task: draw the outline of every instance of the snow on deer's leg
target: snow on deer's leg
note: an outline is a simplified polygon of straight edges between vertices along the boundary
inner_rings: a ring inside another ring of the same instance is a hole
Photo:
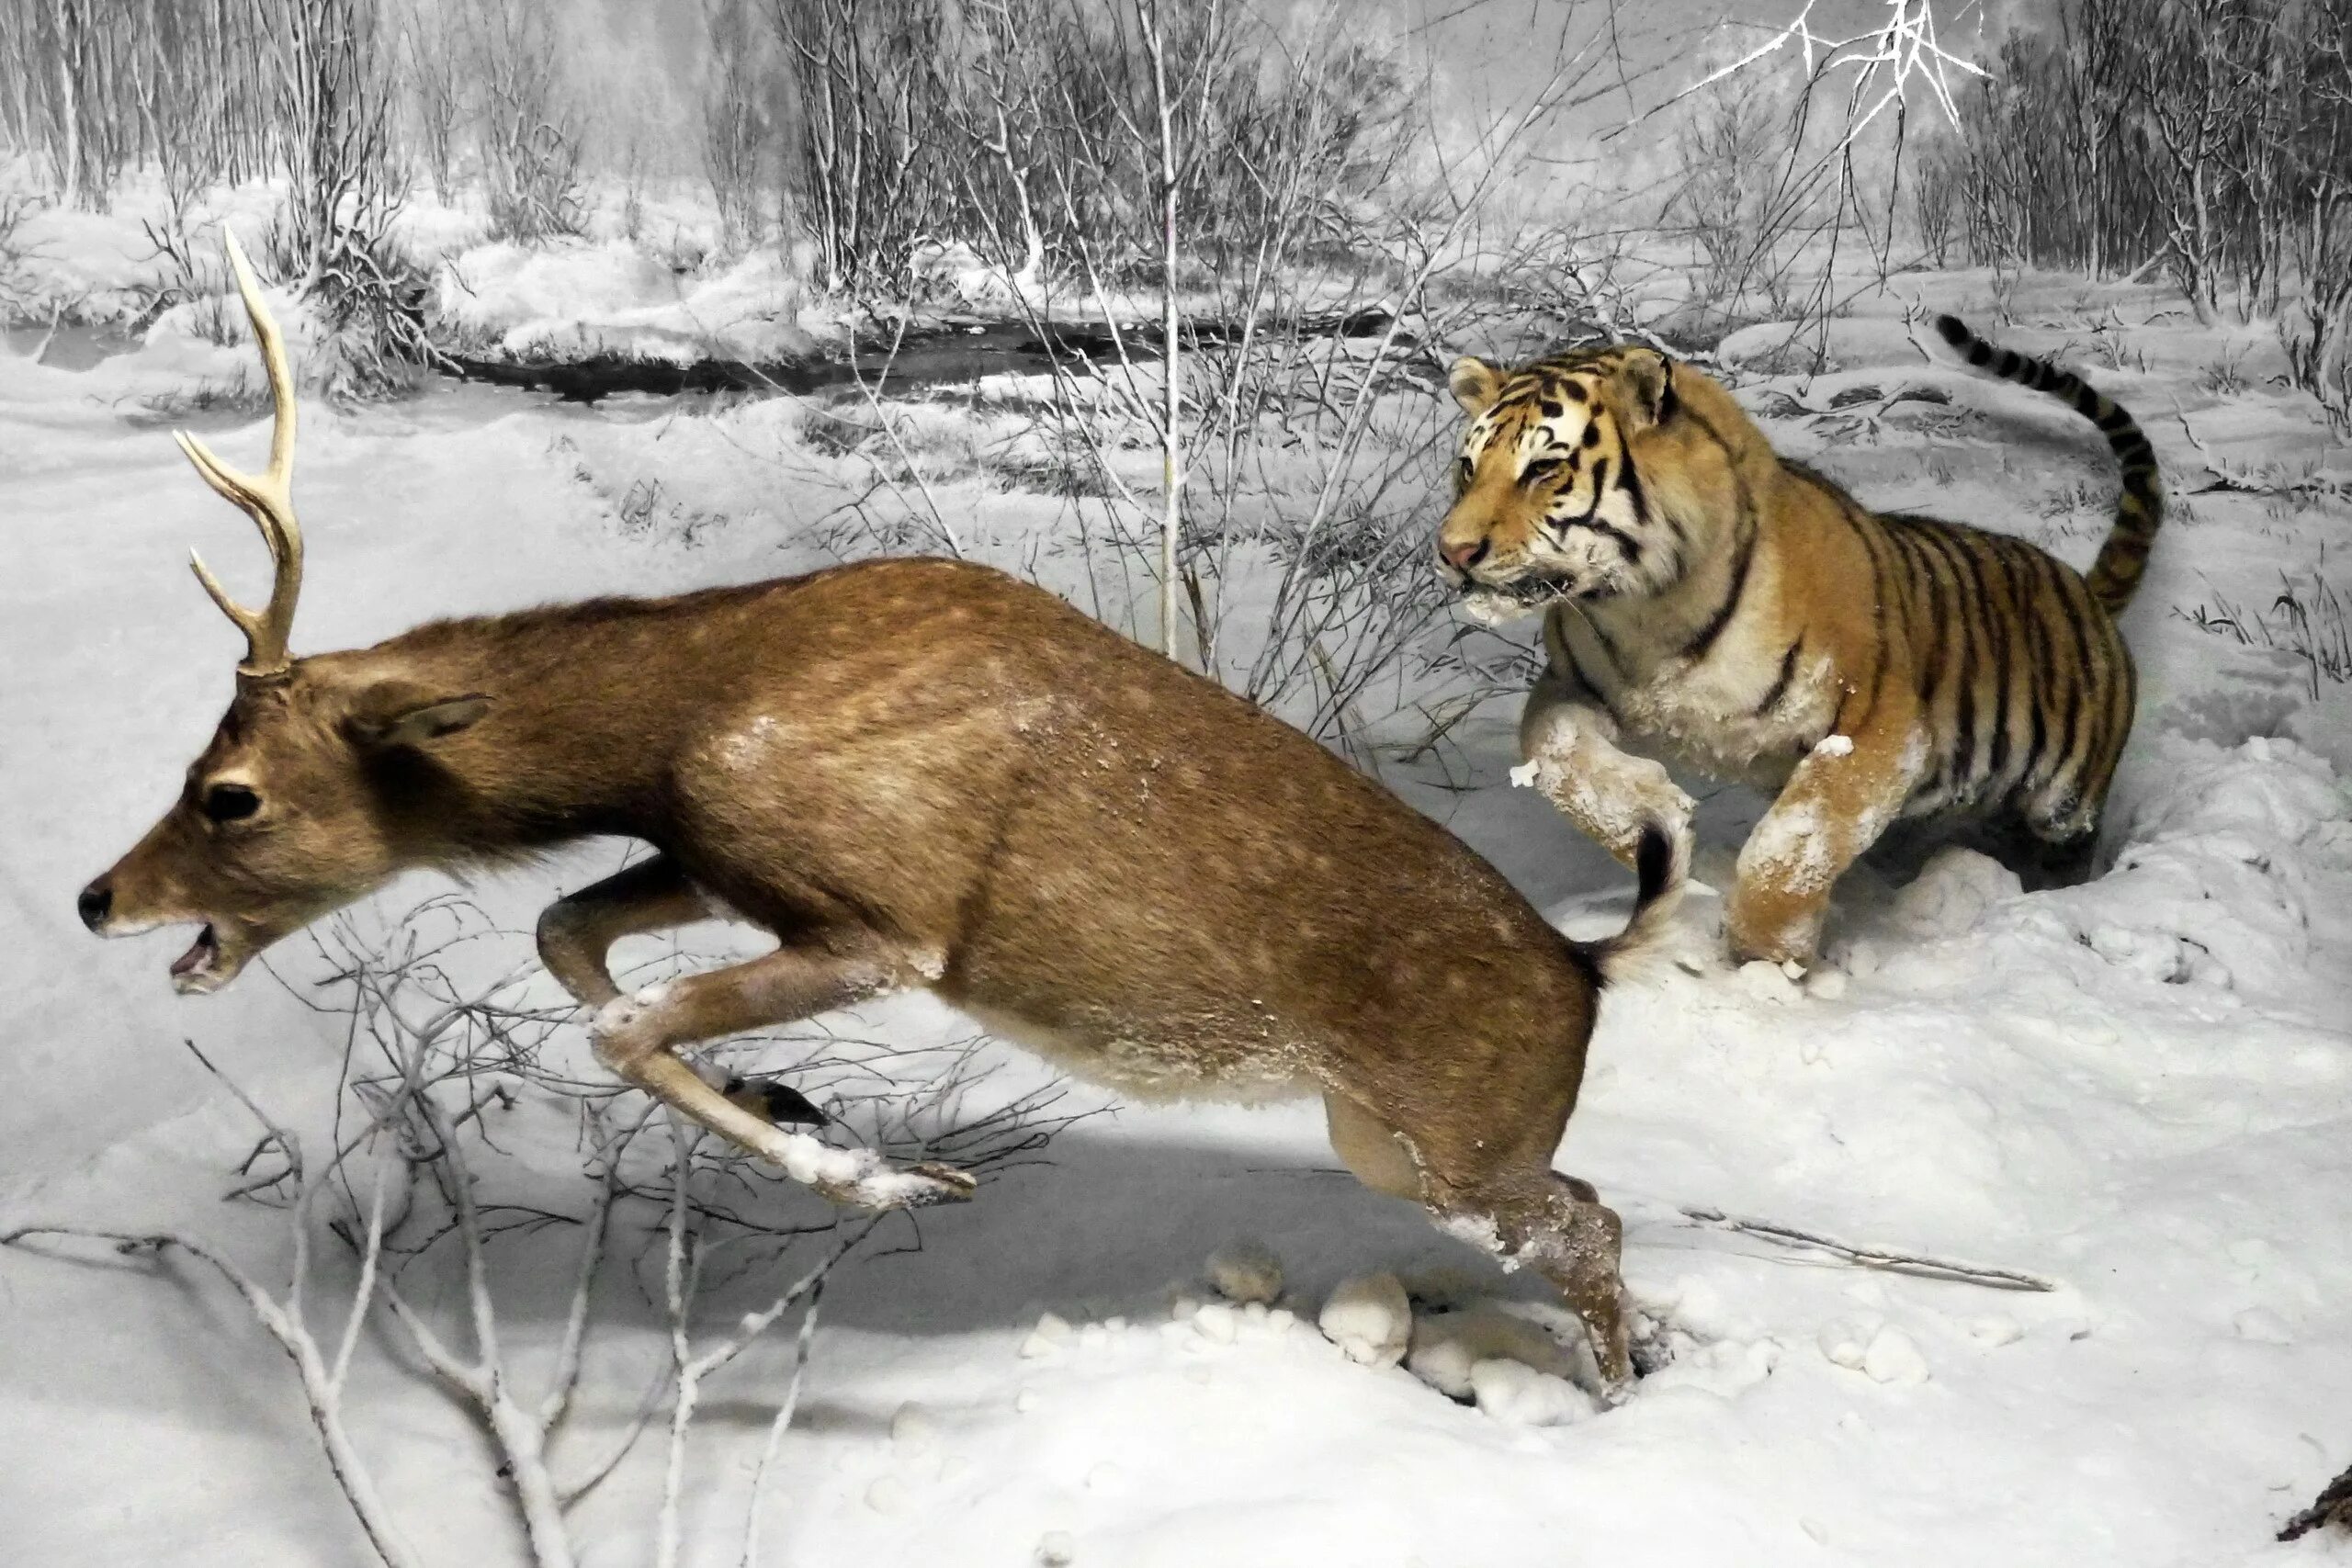
[[[1528,1252],[1583,1322],[1609,1392],[1621,1392],[1631,1380],[1633,1370],[1622,1280],[1623,1223],[1616,1212],[1597,1201],[1585,1201],[1565,1187],[1555,1185],[1544,1197],[1547,1224],[1544,1232],[1529,1243]]]
[[[1590,1184],[1553,1172],[1548,1162],[1563,1134],[1576,1092],[1572,1078],[1545,1091],[1535,1081],[1496,1085],[1494,1103],[1513,1108],[1514,1122],[1499,1125],[1482,1118],[1464,1123],[1444,1116],[1425,1116],[1399,1133],[1419,1174],[1419,1199],[1440,1228],[1496,1256],[1507,1269],[1528,1264],[1544,1275],[1582,1322],[1608,1390],[1622,1390],[1633,1374],[1619,1271],[1622,1225],[1617,1213],[1598,1202]]]
[[[1736,959],[1805,964],[1814,958],[1834,884],[1894,819],[1921,774],[1927,753],[1926,736],[1906,725],[1852,738],[1833,733],[1798,764],[1776,800],[1753,829],[1738,857],[1736,884],[1729,904],[1727,928]]]
[[[1512,783],[1535,787],[1575,825],[1632,868],[1643,828],[1654,822],[1665,828],[1674,839],[1677,878],[1688,874],[1692,848],[1690,820],[1696,803],[1675,784],[1663,764],[1625,753],[1616,744],[1617,727],[1606,713],[1547,676],[1532,691],[1520,725],[1522,764],[1511,771]]]
[[[904,981],[896,965],[877,956],[842,956],[809,947],[789,946],[743,964],[687,976],[615,999],[601,1010],[593,1028],[597,1057],[620,1077],[654,1094],[679,1113],[735,1141],[836,1202],[874,1210],[910,1207],[967,1197],[976,1186],[970,1176],[936,1164],[893,1168],[870,1151],[839,1150],[808,1134],[775,1127],[729,1100],[675,1054],[679,1047],[746,1030],[791,1022],[894,988]]]
[[[1485,1176],[1464,1186],[1431,1174],[1424,1201],[1441,1229],[1495,1254],[1508,1269],[1527,1264],[1544,1274],[1583,1324],[1607,1393],[1620,1393],[1631,1381],[1633,1371],[1621,1279],[1622,1222],[1613,1210],[1579,1195],[1589,1185],[1565,1182],[1544,1168]]]

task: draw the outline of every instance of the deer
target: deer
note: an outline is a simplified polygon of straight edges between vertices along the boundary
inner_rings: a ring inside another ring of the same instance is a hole
[[[1642,837],[1634,912],[1616,937],[1580,944],[1553,927],[1487,859],[1322,745],[1235,694],[1008,573],[951,558],[894,558],[657,598],[611,597],[424,624],[369,647],[295,657],[288,647],[304,559],[291,490],[297,406],[284,341],[232,235],[227,255],[267,378],[274,416],[266,468],[241,473],[184,432],[175,437],[202,479],[257,525],[276,567],[266,604],[240,606],[198,557],[198,581],[247,639],[229,707],[168,812],[77,900],[82,922],[107,937],[193,924],[198,935],[168,970],[180,993],[217,992],[274,942],[414,869],[495,868],[597,835],[634,839],[652,853],[546,908],[535,933],[545,969],[586,1012],[594,1056],[616,1077],[838,1203],[882,1211],[968,1198],[973,1177],[940,1164],[897,1164],[766,1118],[695,1070],[688,1048],[918,987],[1075,1077],[1146,1099],[1321,1099],[1332,1150],[1357,1179],[1547,1278],[1583,1325],[1611,1397],[1631,1384],[1619,1215],[1552,1162],[1577,1099],[1602,987],[1660,937],[1681,889],[1665,824]],[[717,917],[755,928],[776,944],[759,956],[625,993],[607,965],[618,941]]]

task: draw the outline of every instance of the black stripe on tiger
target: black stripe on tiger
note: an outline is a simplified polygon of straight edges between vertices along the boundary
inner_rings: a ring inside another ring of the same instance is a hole
[[[2050,777],[2052,784],[2075,787],[2099,743],[2100,725],[2097,707],[2102,698],[2100,672],[2092,657],[2090,616],[2097,613],[2080,581],[2052,564],[2052,602],[2065,618],[2074,641],[2075,659],[2064,667],[2065,685],[2065,716],[2062,744]]]
[[[1987,782],[1995,795],[2005,791],[2010,783],[2020,704],[2030,704],[2030,693],[2020,689],[2018,680],[2021,666],[2030,682],[2034,666],[2023,626],[2018,591],[2009,558],[2012,552],[1999,541],[1983,540],[1987,579],[1997,580],[1998,594],[1991,619],[1996,632],[1994,655],[1996,691]]]
[[[2129,413],[2070,372],[2009,350],[1997,350],[1952,316],[1940,314],[1935,322],[1938,333],[1973,367],[2064,400],[2105,434],[2122,472],[2116,519],[2085,581],[2091,595],[2110,616],[2120,615],[2132,601],[2142,578],[2154,540],[2163,523],[2165,505],[2160,469],[2151,444]]]
[[[1723,597],[1706,621],[1681,650],[1680,658],[1694,662],[1704,658],[1731,622],[1743,602],[1754,557],[1758,530],[1751,525],[1744,528]]]
[[[1996,781],[1996,790],[2005,795],[2021,788],[2032,774],[2046,743],[2048,671],[2051,656],[2046,626],[2035,603],[2035,558],[2041,553],[2029,547],[2008,546],[1995,553],[2008,617],[2008,646],[2015,668],[2004,668],[2004,708],[2010,717],[2003,731],[2005,758]]]
[[[1952,633],[1949,654],[1939,651],[1925,705],[1931,716],[1937,716],[1936,693],[1948,690],[1951,702],[1950,721],[1936,723],[1938,777],[1954,795],[1965,796],[1973,772],[1976,671],[1974,595],[1963,579],[1962,554],[1955,534],[1944,527],[1914,524],[1910,533],[1927,558],[1922,570],[1929,573],[1929,582],[1951,592],[1951,609],[1939,612]]]
[[[1994,658],[1989,594],[1968,535],[1955,530],[1945,535],[1943,542],[1953,555],[1953,572],[1962,615],[1963,638],[1956,720],[1954,782],[1964,796],[1972,795],[1982,776],[1980,739],[1985,708],[1982,702],[1982,678]]]
[[[1752,716],[1762,717],[1774,710],[1787,691],[1793,676],[1804,639],[1801,635],[1796,641],[1792,642],[1781,659],[1774,681],[1751,711]]]
[[[1913,630],[1910,594],[1893,591],[1901,586],[1899,571],[1891,579],[1886,556],[1898,553],[1877,519],[1862,512],[1842,491],[1832,492],[1841,518],[1860,541],[1870,559],[1872,574],[1872,609],[1892,632],[1908,641]],[[1857,689],[1862,694],[1862,707],[1849,718],[1841,714],[1842,723],[1858,726],[1875,709],[1883,685],[1887,661],[1888,636],[1873,639],[1871,671],[1869,680]]]

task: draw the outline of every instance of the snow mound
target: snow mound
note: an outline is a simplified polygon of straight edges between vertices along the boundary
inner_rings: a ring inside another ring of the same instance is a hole
[[[1211,1283],[1226,1300],[1240,1304],[1273,1303],[1281,1293],[1283,1274],[1278,1259],[1262,1244],[1247,1240],[1232,1243],[1211,1255],[1205,1265]]]
[[[1050,1311],[1039,1316],[1032,1331],[1020,1345],[1020,1354],[1025,1358],[1040,1358],[1052,1355],[1070,1346],[1075,1338],[1075,1331],[1067,1320]]]
[[[816,343],[798,320],[808,291],[788,258],[774,249],[754,252],[718,272],[677,267],[627,240],[575,241],[528,245],[502,242],[469,249],[441,270],[434,309],[442,320],[519,359],[575,359],[601,354],[682,362],[706,358],[765,362],[807,354]]]
[[[941,1434],[937,1419],[927,1410],[913,1401],[901,1404],[892,1417],[890,1430],[892,1442],[902,1450],[912,1451],[926,1450],[937,1446]]]
[[[2067,891],[2052,901],[2074,918],[2077,938],[2113,965],[2172,984],[2198,983],[2259,995],[2289,995],[2307,989],[2313,932],[2312,860],[2343,862],[2352,803],[2327,761],[2290,740],[2256,738],[2230,750],[2168,735],[2160,739],[2136,780],[2137,793],[2115,816],[2122,840],[2113,868],[2095,884]]]
[[[1406,1369],[1432,1387],[1456,1400],[1468,1400],[1476,1394],[1475,1371],[1480,1364],[1501,1360],[1515,1362],[1536,1373],[1570,1380],[1579,1373],[1579,1359],[1541,1326],[1492,1303],[1475,1303],[1455,1311],[1423,1314],[1414,1323]]]
[[[1211,1343],[1230,1344],[1237,1338],[1241,1322],[1233,1306],[1225,1303],[1212,1303],[1201,1306],[1191,1317],[1192,1326],[1201,1338]]]
[[[1928,1362],[1911,1337],[1894,1325],[1883,1325],[1871,1337],[1862,1355],[1861,1370],[1877,1383],[1915,1384],[1927,1382],[1930,1375]]]
[[[1356,1362],[1377,1367],[1393,1367],[1402,1361],[1411,1338],[1413,1323],[1409,1303],[1401,1284],[1394,1274],[1383,1273],[1350,1279],[1334,1289],[1317,1318],[1322,1333]]]
[[[1503,1423],[1524,1427],[1572,1426],[1598,1414],[1600,1407],[1595,1396],[1562,1377],[1538,1371],[1518,1360],[1499,1358],[1478,1361],[1470,1369],[1469,1381],[1479,1410]]]
[[[1974,929],[1989,907],[2022,893],[2019,876],[1986,854],[1963,847],[1949,846],[1936,852],[1914,880],[1895,896],[1893,911],[1896,919],[1920,934],[1962,935]]]
[[[1916,1385],[1930,1380],[1929,1364],[1911,1336],[1893,1324],[1836,1320],[1823,1325],[1816,1339],[1825,1358],[1835,1366],[1862,1373],[1875,1382],[1901,1386]],[[1989,1347],[2001,1342],[2003,1329],[1988,1325],[1978,1340]],[[2016,1329],[2013,1320],[2007,1329]]]

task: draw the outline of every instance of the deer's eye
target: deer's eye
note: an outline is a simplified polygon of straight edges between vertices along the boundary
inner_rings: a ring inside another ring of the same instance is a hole
[[[215,822],[228,822],[250,818],[259,809],[261,802],[257,793],[243,784],[220,784],[208,788],[202,798],[201,808],[208,818]]]

